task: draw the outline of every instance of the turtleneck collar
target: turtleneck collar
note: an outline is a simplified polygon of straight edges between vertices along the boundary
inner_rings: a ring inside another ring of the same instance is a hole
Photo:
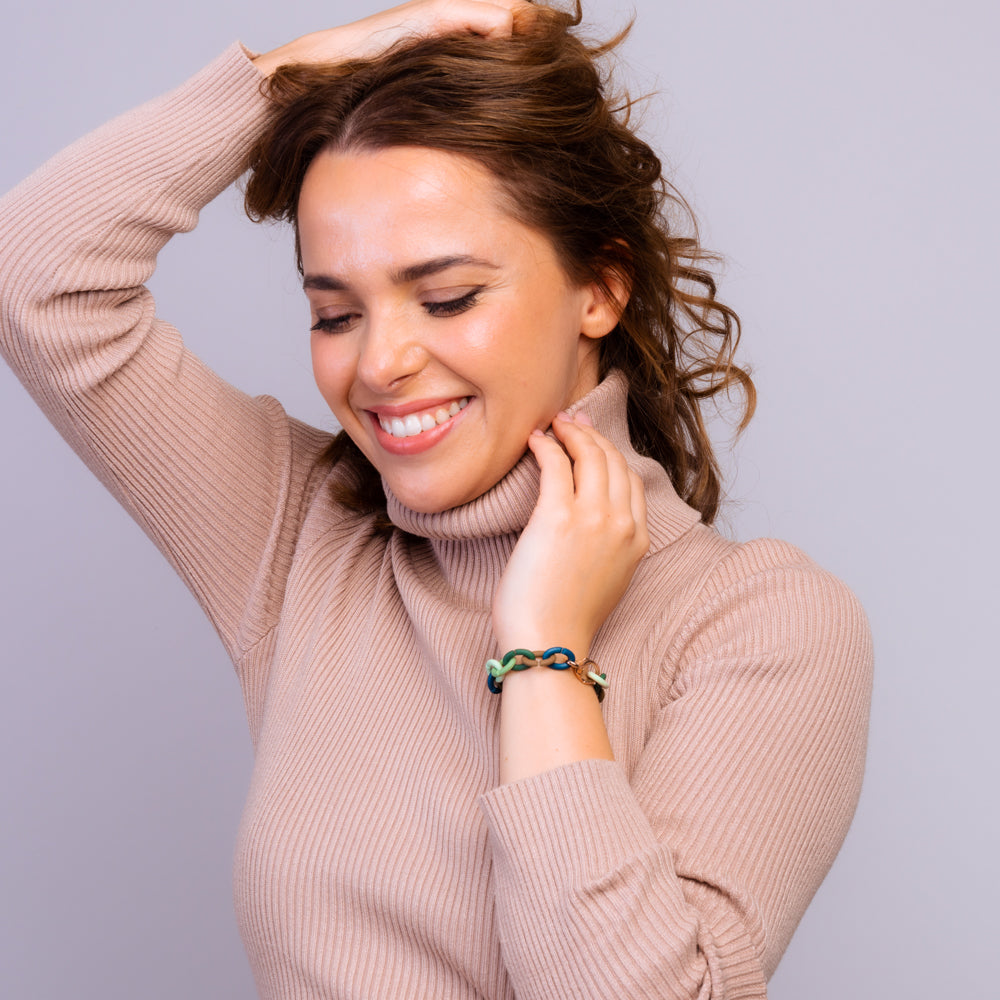
[[[516,537],[524,528],[537,503],[539,492],[539,470],[531,451],[527,451],[509,473],[489,491],[467,504],[437,513],[417,513],[402,505],[383,481],[387,499],[387,512],[393,524],[407,533],[439,542],[455,542]],[[654,460],[641,456],[632,448],[627,429],[627,381],[622,373],[615,370],[593,390],[568,408],[569,413],[585,408],[596,428],[624,454],[628,463],[641,477],[646,491],[651,552],[661,548],[678,538],[700,519],[698,512],[686,505],[677,495],[664,469]]]

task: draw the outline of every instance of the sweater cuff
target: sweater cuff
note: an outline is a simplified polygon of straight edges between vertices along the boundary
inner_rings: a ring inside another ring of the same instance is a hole
[[[76,177],[77,198],[101,197],[106,174],[118,176],[130,162],[142,163],[145,184],[162,183],[168,197],[199,206],[207,203],[230,184],[244,168],[247,152],[267,124],[268,103],[261,86],[265,78],[251,60],[252,52],[236,41],[211,62],[174,89],[120,115],[62,150],[8,194],[12,201],[19,197],[20,189],[29,184],[36,188],[35,202],[44,196],[50,185],[65,184],[64,169],[79,174],[79,164],[86,161],[90,175]],[[164,171],[177,173],[168,185],[157,179]],[[194,218],[176,227],[185,231],[195,224]]]
[[[548,929],[557,924],[583,934],[598,927],[609,948],[599,968],[575,967],[573,989],[576,996],[607,996],[616,983],[629,985],[625,995],[637,999],[702,995],[759,1000],[767,994],[759,957],[738,911],[714,888],[684,878],[669,846],[657,838],[618,761],[588,760],[567,765],[491,791],[479,799],[488,829],[495,878],[497,911],[509,972],[526,997],[553,995],[542,979],[519,976],[516,966],[545,954]]]

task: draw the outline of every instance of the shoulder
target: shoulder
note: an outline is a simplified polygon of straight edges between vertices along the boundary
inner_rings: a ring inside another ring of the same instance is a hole
[[[689,628],[693,632],[711,622],[718,622],[733,614],[752,630],[784,634],[808,625],[814,632],[820,623],[831,625],[840,622],[856,627],[863,623],[867,633],[867,622],[859,603],[848,587],[833,574],[823,568],[798,547],[777,539],[764,538],[742,543],[723,542],[725,549],[717,549],[720,556],[706,573],[703,585],[693,597]]]
[[[722,537],[714,528],[698,523],[646,557],[638,569],[628,599],[630,620],[647,622],[652,642],[662,666],[660,700],[669,699],[707,670],[743,674],[786,670],[850,674],[861,685],[870,684],[872,652],[869,624],[860,603],[844,583],[791,543],[768,538],[739,543]]]
[[[673,675],[672,694],[676,697],[690,684],[701,682],[707,672],[720,680],[727,676],[756,677],[785,685],[810,684],[821,689],[831,682],[862,693],[871,690],[872,646],[869,623],[860,602],[844,582],[815,562],[798,547],[777,539],[758,539],[744,543],[690,539],[690,544],[711,554],[698,586],[690,590],[688,603],[672,637],[670,658],[679,666]],[[712,531],[701,527],[693,535]]]

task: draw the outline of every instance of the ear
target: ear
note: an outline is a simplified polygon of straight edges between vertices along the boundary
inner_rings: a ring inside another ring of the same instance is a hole
[[[581,322],[581,335],[591,339],[600,339],[610,333],[617,325],[630,297],[630,288],[626,280],[618,271],[608,268],[603,275],[603,284],[594,282],[585,286],[585,294],[584,309]]]

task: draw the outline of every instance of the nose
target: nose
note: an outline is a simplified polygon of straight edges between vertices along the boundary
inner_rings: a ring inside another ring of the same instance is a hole
[[[370,313],[359,341],[357,369],[358,378],[371,390],[385,393],[399,387],[404,381],[422,370],[427,362],[428,355],[417,333],[398,315],[377,316]]]

